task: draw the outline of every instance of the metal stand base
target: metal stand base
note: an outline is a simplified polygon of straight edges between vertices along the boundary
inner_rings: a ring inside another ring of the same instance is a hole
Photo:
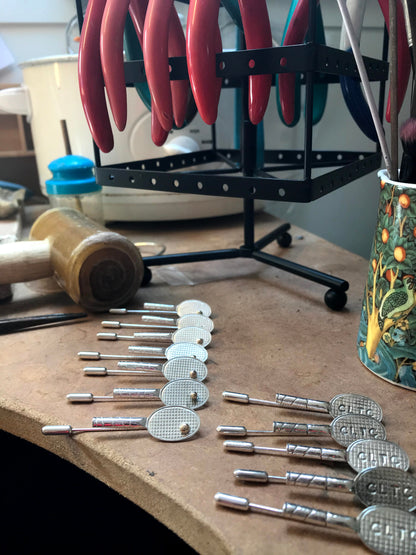
[[[326,305],[333,310],[341,310],[347,302],[346,292],[350,284],[344,280],[271,254],[263,252],[262,249],[275,240],[280,246],[285,248],[290,246],[292,238],[289,232],[290,224],[284,223],[258,240],[254,242],[254,202],[248,198],[244,202],[244,244],[237,248],[217,250],[191,252],[175,254],[144,257],[143,260],[146,268],[144,280],[144,284],[148,283],[152,276],[149,266],[155,266],[203,261],[232,259],[237,258],[251,258],[320,284],[329,288],[324,297]]]

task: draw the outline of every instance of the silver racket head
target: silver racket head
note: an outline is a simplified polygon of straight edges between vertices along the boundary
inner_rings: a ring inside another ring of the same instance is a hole
[[[167,380],[171,381],[179,379],[184,379],[188,378],[199,381],[204,381],[208,373],[205,363],[196,358],[186,357],[177,357],[167,361],[163,366],[163,373]]]
[[[153,437],[162,441],[173,442],[179,442],[190,438],[196,434],[200,426],[200,419],[196,412],[185,407],[171,406],[167,406],[154,411],[147,419],[147,430]]]
[[[176,310],[177,310],[177,314],[181,317],[187,314],[201,314],[204,316],[209,317],[211,314],[211,307],[206,303],[202,301],[194,299],[189,299],[183,301],[177,305]]]
[[[185,327],[197,327],[205,330],[211,333],[214,328],[214,322],[210,318],[205,316],[201,314],[187,314],[177,319],[177,325],[179,329]]]
[[[160,398],[166,406],[183,406],[195,410],[200,408],[205,405],[209,397],[209,392],[207,387],[200,382],[190,379],[178,379],[167,383],[160,391]]]
[[[345,394],[340,394],[332,398],[328,404],[329,405],[328,410],[329,414],[334,417],[347,414],[358,414],[368,416],[380,421],[382,420],[383,416],[382,410],[379,404],[368,397],[352,393]]]
[[[172,343],[194,343],[205,347],[209,345],[211,341],[211,333],[201,328],[195,327],[184,327],[175,331],[172,335]]]
[[[376,552],[385,555],[408,555],[416,553],[415,545],[416,516],[412,513],[393,507],[378,505],[365,508],[357,517],[358,533],[361,539],[365,545]]]
[[[383,467],[377,467],[364,470],[357,475],[354,481],[354,491],[359,500],[366,506],[377,505],[387,505],[394,506],[407,511],[414,511],[416,508],[416,479],[408,472],[397,468]]]
[[[385,440],[367,439],[365,440],[358,440],[352,443],[347,447],[346,454],[346,459],[351,468],[358,472],[365,469],[379,467],[389,467],[398,468],[407,471],[409,467],[409,459],[407,454],[400,446],[393,442]]]
[[[386,432],[384,426],[378,421],[372,418],[358,414],[348,414],[336,417],[330,424],[331,434],[334,440],[341,445],[347,446],[356,441],[362,439],[373,439],[386,440]]]
[[[200,345],[189,343],[177,343],[173,344],[166,348],[165,353],[166,359],[169,360],[178,357],[192,357],[204,362],[208,359],[208,353],[206,349]]]

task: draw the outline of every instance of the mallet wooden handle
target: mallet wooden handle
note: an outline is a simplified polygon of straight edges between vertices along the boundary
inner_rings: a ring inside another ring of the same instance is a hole
[[[52,276],[53,272],[50,256],[50,242],[46,239],[37,241],[19,241],[2,245],[0,252],[0,284],[9,284],[29,281]]]

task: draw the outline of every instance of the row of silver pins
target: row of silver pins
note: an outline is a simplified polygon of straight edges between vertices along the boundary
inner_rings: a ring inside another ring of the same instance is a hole
[[[277,393],[274,401],[253,398],[244,393],[224,391],[222,396],[225,401],[323,413],[330,415],[333,419],[329,425],[282,422],[273,422],[271,430],[249,430],[244,426],[219,425],[216,430],[220,436],[245,437],[251,435],[270,436],[293,435],[309,435],[315,437],[328,434],[337,442],[345,446],[345,450],[290,444],[283,448],[258,446],[250,442],[226,440],[223,445],[225,450],[249,454],[258,454],[299,457],[346,463],[357,473],[354,478],[311,474],[287,471],[284,476],[273,475],[263,470],[244,469],[240,468],[233,471],[236,481],[298,486],[353,493],[358,501],[366,507],[357,518],[285,502],[281,509],[250,502],[248,498],[217,492],[214,497],[217,505],[238,510],[249,511],[322,525],[345,528],[356,532],[367,546],[379,553],[408,555],[416,551],[411,531],[416,529],[416,517],[410,513],[416,509],[416,480],[409,470],[410,463],[406,452],[398,445],[385,439],[385,428],[381,423],[383,415],[380,405],[368,397],[355,394],[340,394],[327,402]],[[380,523],[390,532],[382,533],[377,541],[371,535],[366,521]],[[342,433],[340,429],[351,430],[359,429],[358,440],[355,433]],[[410,532],[403,542],[403,532],[406,528]]]
[[[135,324],[107,321],[102,322],[103,327],[139,327],[177,330],[172,333],[143,333],[132,336],[98,333],[97,338],[101,340],[136,340],[171,341],[168,347],[139,346],[135,345],[129,346],[129,351],[136,351],[133,355],[104,354],[93,351],[80,351],[77,357],[82,360],[118,360],[118,368],[113,370],[102,367],[84,367],[84,376],[118,376],[123,375],[165,378],[169,381],[162,388],[114,388],[111,395],[95,395],[91,393],[72,393],[67,395],[67,400],[72,403],[88,403],[106,401],[126,401],[130,402],[161,401],[165,406],[155,411],[148,417],[97,417],[92,420],[92,426],[87,428],[75,428],[71,426],[45,426],[42,431],[47,435],[70,435],[86,432],[115,431],[134,431],[145,429],[155,438],[164,441],[180,441],[192,437],[199,429],[199,417],[194,411],[202,407],[207,403],[209,396],[208,388],[201,382],[207,377],[207,368],[205,362],[209,356],[205,348],[211,341],[211,332],[215,326],[210,318],[211,309],[207,303],[191,299],[183,302],[176,306],[151,303],[144,303],[144,310],[110,309],[110,313],[123,314],[142,314],[143,324]],[[155,315],[150,317],[150,313],[175,315],[179,318],[168,318]],[[166,363],[157,363],[153,360],[166,360]],[[163,325],[155,325],[156,321],[161,321]],[[193,343],[184,342],[192,338]]]

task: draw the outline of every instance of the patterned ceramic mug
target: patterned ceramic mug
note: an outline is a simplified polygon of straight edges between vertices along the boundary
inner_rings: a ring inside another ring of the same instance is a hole
[[[371,253],[367,282],[365,286],[360,324],[357,343],[359,358],[366,367],[380,377],[390,382],[403,387],[416,390],[416,185],[392,181],[387,177],[387,173],[384,169],[378,173],[381,187],[377,223]]]

